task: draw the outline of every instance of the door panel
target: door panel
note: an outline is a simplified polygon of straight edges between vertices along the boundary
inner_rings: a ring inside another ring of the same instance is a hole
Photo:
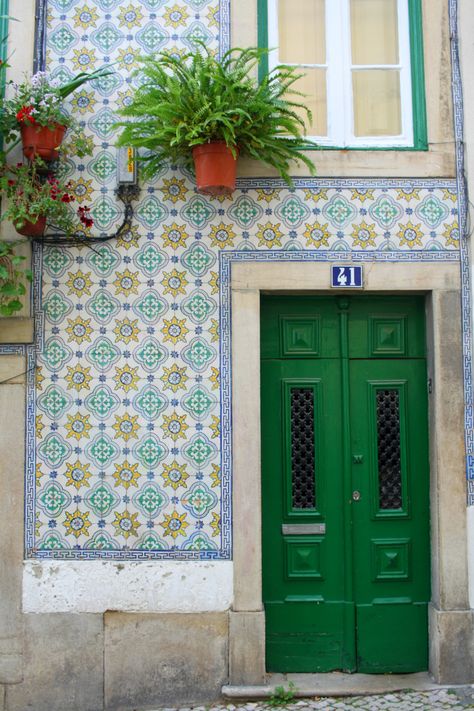
[[[299,360],[269,360],[262,363],[262,390],[265,394],[265,415],[262,419],[262,440],[267,443],[263,484],[265,503],[265,516],[263,528],[263,547],[266,552],[265,567],[265,606],[267,618],[267,669],[291,671],[326,671],[344,666],[344,625],[347,603],[344,599],[344,568],[336,562],[343,556],[342,513],[337,494],[341,486],[341,449],[333,421],[340,398],[339,364],[337,359]],[[309,459],[313,467],[312,481],[308,482],[306,465]],[[308,437],[307,417],[312,421],[312,437]],[[326,527],[325,533],[310,533],[317,527]],[[304,399],[294,398],[300,393],[305,395]]]
[[[262,410],[263,594],[266,616],[266,662],[268,671],[299,672],[342,670],[370,672],[405,672],[427,669],[427,603],[429,599],[428,472],[423,306],[421,298],[401,298],[267,297],[262,300]],[[410,629],[409,642],[399,630]]]
[[[357,669],[362,672],[400,672],[427,669],[426,607],[429,596],[428,468],[426,402],[426,370],[424,360],[351,360],[350,365],[351,396],[350,409],[352,452],[357,453],[352,465],[352,484],[361,497],[352,503],[353,574],[357,621]],[[410,629],[410,635],[400,635],[400,629]]]

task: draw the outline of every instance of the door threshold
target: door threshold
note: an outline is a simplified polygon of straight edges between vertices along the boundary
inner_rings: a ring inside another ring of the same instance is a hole
[[[228,699],[257,699],[271,697],[275,692],[275,688],[283,686],[286,690],[291,681],[294,685],[292,692],[294,697],[310,697],[319,696],[336,697],[380,694],[403,690],[428,691],[448,687],[453,685],[437,685],[428,672],[422,672],[407,674],[353,674],[337,672],[327,673],[296,673],[282,674],[272,673],[266,675],[265,683],[261,685],[223,685],[221,694]]]

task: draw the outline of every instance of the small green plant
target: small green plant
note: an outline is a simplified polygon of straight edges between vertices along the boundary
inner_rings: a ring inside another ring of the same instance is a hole
[[[145,149],[143,174],[146,179],[157,175],[165,163],[179,164],[193,169],[191,151],[193,147],[216,141],[225,142],[235,156],[246,156],[273,166],[290,185],[290,163],[295,160],[304,162],[312,175],[315,171],[313,163],[301,151],[315,145],[304,138],[305,126],[303,115],[312,116],[304,103],[289,99],[292,94],[302,96],[292,87],[301,76],[294,67],[280,65],[257,81],[253,76],[266,50],[255,48],[229,50],[220,60],[202,44],[200,50],[180,56],[163,53],[140,59],[141,67],[138,71],[138,87],[129,105],[119,113],[131,121],[119,122],[123,129],[118,145]]]
[[[15,243],[8,242],[4,240],[0,240],[0,316],[10,316],[21,309],[23,305],[20,299],[26,292],[25,281],[31,281],[32,277],[31,271],[24,266],[25,257],[15,253]]]
[[[268,704],[272,707],[279,707],[284,706],[293,701],[295,697],[296,686],[291,680],[288,684],[288,690],[282,685],[276,686],[272,694],[269,699]]]

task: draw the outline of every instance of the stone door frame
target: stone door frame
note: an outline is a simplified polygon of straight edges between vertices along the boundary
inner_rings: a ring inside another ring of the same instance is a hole
[[[454,631],[464,624],[473,624],[468,602],[464,420],[460,292],[460,272],[458,263],[365,262],[365,292],[426,295],[427,352],[428,373],[431,382],[429,399],[432,596],[430,606],[430,671],[437,682],[469,680],[469,634],[463,647]],[[234,685],[262,684],[265,680],[265,623],[262,598],[261,534],[260,411],[260,292],[330,294],[330,262],[248,262],[233,262],[231,270],[232,347],[231,360],[232,386],[232,427],[234,602],[230,615],[229,648],[230,683]]]

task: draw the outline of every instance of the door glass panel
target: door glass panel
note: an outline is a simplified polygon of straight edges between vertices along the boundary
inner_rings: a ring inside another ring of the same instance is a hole
[[[311,68],[309,69],[302,69],[303,76],[294,83],[285,97],[290,101],[294,100],[303,102],[312,113],[312,122],[310,123],[305,111],[297,109],[295,112],[304,120],[308,136],[327,136],[327,100],[326,69]],[[292,90],[300,92],[305,95],[303,98],[291,93]]]
[[[283,63],[308,64],[326,64],[325,17],[325,0],[280,0],[278,13],[279,27],[279,60]]]
[[[310,388],[291,388],[291,448],[292,508],[299,510],[316,509],[315,464],[314,421],[314,391]]]
[[[396,136],[402,134],[400,82],[400,72],[396,70],[368,69],[370,70],[353,70],[354,119],[354,135],[358,137],[383,136]]]
[[[399,391],[385,389],[376,391],[377,448],[378,452],[379,507],[384,510],[402,509],[402,481],[400,435],[400,400]]]
[[[352,63],[358,65],[387,65],[399,64],[399,50],[397,0],[351,0],[351,27],[352,49]]]

